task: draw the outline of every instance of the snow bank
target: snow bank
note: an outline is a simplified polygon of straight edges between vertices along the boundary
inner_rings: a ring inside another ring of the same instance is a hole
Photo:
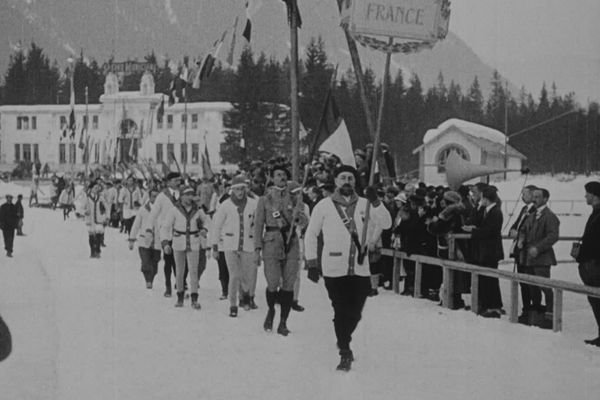
[[[453,118],[447,120],[434,129],[429,129],[424,136],[423,141],[423,145],[428,143],[452,127],[455,127],[468,134],[476,137],[489,140],[496,143],[505,144],[505,135],[500,131],[482,125],[459,119]]]

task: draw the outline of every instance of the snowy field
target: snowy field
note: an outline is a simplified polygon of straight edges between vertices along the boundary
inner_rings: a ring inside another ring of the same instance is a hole
[[[583,344],[583,339],[595,337],[597,332],[588,303],[583,296],[564,294],[564,331],[560,333],[509,323],[506,316],[499,320],[482,319],[467,311],[449,311],[428,300],[417,300],[380,290],[380,295],[369,299],[352,345],[357,359],[349,374],[334,371],[338,358],[332,324],[332,311],[322,281],[316,286],[303,275],[300,300],[307,310],[301,314],[293,311],[287,324],[292,332],[287,338],[261,330],[266,308],[264,297],[265,280],[260,268],[257,295],[258,310],[241,312],[237,319],[228,318],[228,302],[218,300],[220,293],[216,261],[210,260],[201,281],[200,300],[202,311],[192,311],[187,300],[184,309],[174,309],[174,299],[164,299],[162,263],[153,290],[146,290],[139,266],[137,250],[128,251],[125,236],[109,228],[101,260],[90,259],[85,224],[73,218],[63,223],[61,211],[25,208],[25,237],[16,237],[14,258],[8,259],[0,252],[0,313],[12,329],[14,347],[12,355],[0,365],[0,399],[148,399],[349,399],[600,399],[600,349]],[[583,184],[592,179],[583,177],[563,182],[549,177],[532,177],[527,182],[548,188],[554,200],[583,200]],[[561,235],[580,235],[590,210],[584,203],[577,203],[579,216],[561,216]],[[579,283],[575,263],[563,263],[553,268],[552,277]],[[498,184],[502,199],[517,199],[523,180]],[[560,260],[567,260],[570,241],[555,246]],[[17,188],[0,183],[0,196]],[[509,293],[504,290],[505,308]]]

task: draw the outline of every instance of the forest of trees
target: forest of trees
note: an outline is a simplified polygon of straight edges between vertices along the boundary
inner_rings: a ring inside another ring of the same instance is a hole
[[[424,133],[449,118],[459,118],[488,126],[504,132],[507,124],[509,135],[522,132],[510,139],[510,144],[528,157],[527,164],[533,172],[587,172],[600,170],[600,106],[595,102],[582,106],[575,102],[573,93],[559,95],[555,85],[543,86],[536,96],[523,88],[517,93],[507,93],[504,79],[496,70],[491,78],[474,76],[470,87],[463,89],[453,81],[446,82],[441,72],[436,85],[423,89],[417,73],[406,77],[400,71],[391,79],[382,128],[382,140],[387,143],[394,154],[400,171],[406,173],[418,169],[418,159],[411,152],[421,144]],[[225,101],[233,103],[234,107],[225,117],[227,147],[225,158],[236,163],[242,155],[248,158],[269,158],[289,151],[289,122],[282,121],[280,114],[288,108],[273,105],[289,105],[289,60],[277,61],[263,53],[256,55],[246,46],[234,70],[218,64],[199,90],[188,89],[188,101]],[[1,104],[68,104],[70,90],[66,70],[61,70],[55,61],[51,63],[40,47],[32,43],[27,51],[12,54],[0,93]],[[320,119],[326,94],[335,68],[329,61],[322,38],[312,38],[300,63],[300,109],[301,121],[307,132],[306,143],[310,143]],[[354,148],[361,147],[370,142],[354,71],[338,72],[334,88],[335,97],[350,132]],[[84,88],[88,87],[90,103],[98,103],[103,90],[104,76],[100,63],[88,60],[82,53],[74,62],[76,104],[85,103]],[[158,65],[154,74],[156,92],[167,92],[173,78],[168,60],[159,65],[153,52],[145,57],[145,61]],[[372,110],[377,110],[381,91],[381,81],[370,68],[365,69],[365,85]],[[141,74],[132,74],[125,77],[120,90],[138,90]],[[482,93],[480,79],[490,79],[491,90],[486,100]],[[552,119],[569,111],[573,112],[556,120]]]

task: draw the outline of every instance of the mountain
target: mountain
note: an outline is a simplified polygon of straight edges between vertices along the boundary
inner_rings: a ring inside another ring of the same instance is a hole
[[[154,50],[160,60],[168,58],[179,60],[186,54],[194,58],[200,57],[221,34],[239,16],[237,57],[245,40],[240,36],[245,23],[245,0],[121,0],[0,0],[0,36],[6,40],[0,48],[0,70],[4,76],[12,50],[10,45],[22,42],[25,47],[32,41],[42,47],[51,60],[55,59],[62,68],[69,56],[83,52],[86,57],[96,59],[101,65],[113,55],[115,60],[140,59]],[[461,86],[465,92],[477,74],[483,93],[487,96],[492,70],[458,37],[452,33],[433,49],[410,55],[398,54],[392,58],[392,75],[400,68],[407,73],[418,73],[424,88],[428,88],[436,83],[440,70],[444,76],[447,86],[452,79]],[[340,71],[345,71],[351,64],[344,35],[339,26],[338,12],[335,0],[302,0],[298,2],[304,20],[299,35],[301,57],[311,37],[321,35],[325,41],[330,61],[339,64]],[[262,0],[262,6],[253,18],[252,47],[255,52],[264,51],[268,57],[283,59],[289,52],[289,33],[284,2],[277,0]],[[385,55],[372,50],[359,48],[364,67],[371,67],[378,75],[382,73]],[[227,51],[221,51],[222,59]]]

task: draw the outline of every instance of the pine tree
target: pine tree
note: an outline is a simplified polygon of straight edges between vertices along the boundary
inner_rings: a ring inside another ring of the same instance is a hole
[[[27,95],[26,95],[28,86],[26,69],[25,65],[26,59],[22,51],[18,51],[11,55],[8,69],[5,76],[4,103],[7,104],[26,104]]]

